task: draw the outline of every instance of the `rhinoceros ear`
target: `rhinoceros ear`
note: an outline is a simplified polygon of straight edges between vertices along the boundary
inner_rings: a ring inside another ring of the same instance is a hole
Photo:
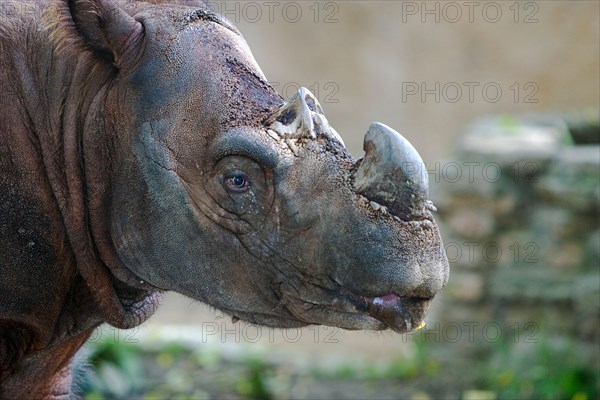
[[[74,22],[77,29],[91,49],[99,55],[111,62],[118,68],[126,67],[129,62],[135,59],[141,49],[141,45],[144,34],[143,26],[114,2],[110,0],[68,0],[69,8]]]

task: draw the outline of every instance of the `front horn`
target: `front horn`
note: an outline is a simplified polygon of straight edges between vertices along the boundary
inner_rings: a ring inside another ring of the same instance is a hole
[[[424,162],[414,147],[400,134],[382,123],[374,122],[370,126],[364,138],[363,147],[365,154],[354,176],[354,187],[357,192],[370,200],[386,206],[390,212],[404,220],[421,219],[432,206],[428,200],[428,177]]]

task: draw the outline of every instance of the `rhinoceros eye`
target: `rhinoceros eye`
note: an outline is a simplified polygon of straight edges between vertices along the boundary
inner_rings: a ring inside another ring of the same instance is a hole
[[[249,189],[251,182],[243,173],[239,172],[235,172],[230,175],[226,176],[225,183],[226,189],[227,189],[233,192],[243,192]]]

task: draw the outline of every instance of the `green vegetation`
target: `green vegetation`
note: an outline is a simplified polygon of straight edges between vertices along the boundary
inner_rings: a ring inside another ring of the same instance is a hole
[[[273,398],[273,396],[267,382],[268,379],[268,375],[272,374],[273,367],[266,364],[263,360],[256,358],[249,358],[241,362],[247,367],[246,372],[238,379],[235,385],[236,391],[245,398],[252,399],[263,399],[268,400]]]
[[[213,350],[195,349],[180,343],[169,343],[158,349],[144,349],[138,346],[111,341],[90,344],[90,361],[97,374],[88,380],[86,399],[138,398],[143,399],[214,399],[219,398],[262,399],[280,399],[300,397],[325,398],[346,395],[355,398],[361,395],[373,398],[395,396],[425,400],[443,396],[468,400],[495,399],[555,399],[592,400],[600,397],[598,371],[583,361],[578,343],[557,343],[547,338],[536,343],[505,342],[457,344],[431,340],[424,334],[417,334],[413,339],[414,349],[409,356],[398,357],[388,364],[343,364],[336,368],[324,369],[315,365],[308,371],[298,370],[289,364],[270,362],[256,356],[231,359]]]
[[[577,349],[575,343],[562,344],[552,343],[547,338],[531,348],[523,350],[515,346],[502,345],[493,353],[490,361],[484,364],[479,380],[480,386],[491,389],[497,393],[499,399],[563,399],[586,400],[597,399],[600,394],[598,371],[585,366]]]
[[[89,380],[85,383],[88,389],[86,399],[102,399],[106,397],[121,397],[135,392],[143,388],[143,376],[144,370],[139,347],[131,344],[107,340],[98,343],[94,345],[89,361],[95,372],[89,376]]]

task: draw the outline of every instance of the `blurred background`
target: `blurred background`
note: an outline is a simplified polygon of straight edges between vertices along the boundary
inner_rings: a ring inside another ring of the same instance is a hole
[[[598,124],[600,101],[600,2],[594,1],[497,1],[446,2],[379,1],[210,2],[210,6],[238,25],[270,83],[286,98],[304,85],[320,99],[328,118],[355,157],[362,157],[362,137],[371,121],[385,122],[413,142],[427,164],[432,194],[451,266],[450,283],[436,298],[426,327],[412,335],[347,331],[324,327],[276,331],[240,323],[181,296],[169,294],[158,313],[141,327],[127,332],[101,326],[88,345],[97,374],[90,383],[87,398],[278,398],[538,399],[594,399],[599,397],[600,239],[599,208],[600,133]]]

